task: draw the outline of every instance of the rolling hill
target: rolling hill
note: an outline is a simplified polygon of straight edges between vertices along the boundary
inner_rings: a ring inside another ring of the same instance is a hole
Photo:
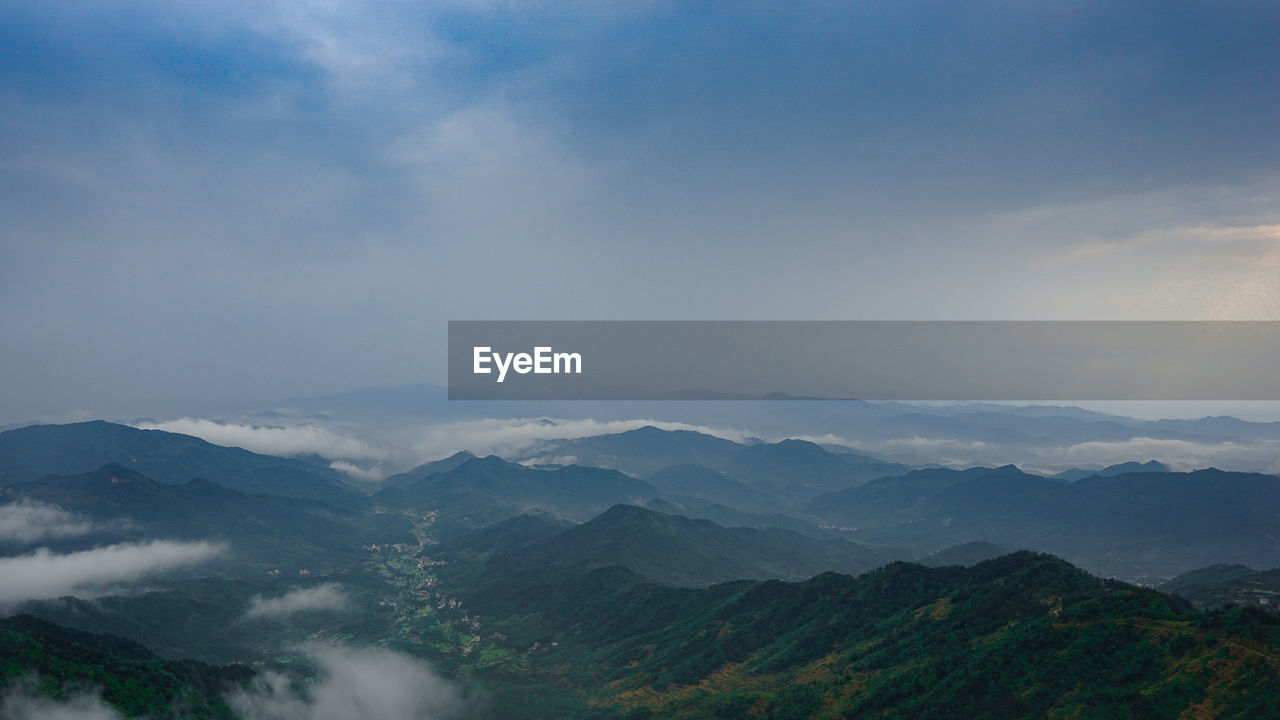
[[[60,425],[34,425],[0,433],[0,485],[32,481],[48,475],[69,475],[92,471],[109,463],[119,463],[161,483],[184,483],[198,476],[244,493],[261,493],[323,501],[341,507],[363,507],[368,505],[367,496],[345,483],[337,471],[304,460],[261,455],[239,448],[218,446],[195,437],[156,430],[143,430],[102,421]]]
[[[37,481],[14,484],[5,489],[6,493],[60,506],[97,522],[101,530],[75,542],[84,543],[142,539],[227,540],[231,545],[237,566],[321,567],[361,557],[363,543],[407,539],[407,522],[381,516],[366,516],[362,511],[339,509],[319,501],[263,495],[248,495],[198,477],[180,485],[160,483],[113,462],[93,472],[69,476],[49,476]]]
[[[748,578],[802,579],[830,570],[855,574],[883,564],[891,559],[879,551],[842,540],[818,540],[785,529],[725,528],[712,522],[671,515],[629,505],[618,505],[585,523],[511,551],[491,557],[486,569],[497,574],[564,572],[579,574],[606,567],[621,566],[654,582],[675,586],[700,586]]]
[[[618,503],[640,502],[658,495],[658,491],[650,484],[617,471],[592,467],[570,466],[547,470],[530,468],[492,456],[469,460],[449,471],[434,474],[406,486],[383,489],[374,496],[375,502],[392,507],[440,511],[440,519],[436,526],[437,532],[448,535],[479,528],[539,508],[567,519],[585,520]]]
[[[1115,717],[1173,718],[1207,714],[1214,717],[1245,718],[1271,716],[1280,704],[1280,620],[1265,613],[1194,614],[1183,600],[1156,591],[1099,580],[1056,558],[1023,552],[961,568],[896,563],[857,578],[827,572],[802,583],[763,581],[730,583],[697,590],[657,587],[616,566],[577,576],[549,576],[544,585],[474,593],[470,599],[486,614],[537,611],[553,649],[531,659],[528,672],[549,682],[584,688],[577,705],[538,704],[525,692],[522,707],[527,716],[659,717],[666,718],[747,717],[809,718],[858,717],[970,719],[974,718]],[[503,691],[522,693],[515,679]]]
[[[974,540],[1051,552],[1090,568],[1100,559],[1107,573],[1133,578],[1171,576],[1212,563],[1270,564],[1280,551],[1280,477],[1206,469],[1189,473],[1147,472],[1085,478],[1070,484],[1021,472],[1013,466],[960,471],[943,469],[919,470],[900,477],[877,480],[864,486],[815,498],[806,508],[812,514],[848,530],[852,539],[873,543],[899,543],[917,548],[936,549]]]

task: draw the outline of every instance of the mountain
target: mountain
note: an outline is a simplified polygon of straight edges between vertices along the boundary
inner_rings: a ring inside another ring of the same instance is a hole
[[[850,489],[818,496],[805,505],[805,510],[812,515],[854,531],[890,538],[918,539],[921,535],[917,526],[935,497],[950,487],[978,481],[989,476],[1005,475],[1032,480],[1012,465],[998,468],[973,468],[962,470],[939,468],[915,470],[896,477],[881,478]]]
[[[641,503],[642,507],[659,512],[692,518],[709,520],[724,527],[745,527],[761,529],[774,528],[789,530],[820,539],[829,539],[836,536],[834,532],[820,527],[811,521],[797,517],[780,513],[749,513],[698,498],[675,495],[668,495]]]
[[[474,557],[519,549],[572,527],[572,523],[561,520],[545,512],[531,511],[467,533],[448,542],[446,546],[447,550],[455,555]]]
[[[721,469],[731,477],[761,490],[791,498],[807,499],[816,495],[853,487],[881,477],[900,475],[910,470],[907,466],[878,460],[863,455],[847,454],[836,455],[811,442],[799,440],[785,440],[777,443],[762,443],[748,447],[732,457]]]
[[[647,426],[623,433],[549,442],[537,448],[536,459],[542,462],[577,463],[612,468],[643,477],[656,476],[658,481],[673,489],[685,482],[697,484],[706,495],[680,490],[681,494],[700,496],[743,510],[758,510],[771,494],[791,505],[821,493],[852,487],[872,479],[904,473],[911,468],[852,452],[832,453],[811,442],[794,440],[746,445],[691,431],[669,431]],[[733,482],[752,487],[754,493],[735,492]],[[722,473],[725,477],[717,478],[694,466]]]
[[[697,586],[746,578],[773,578],[802,579],[825,571],[860,572],[882,564],[889,559],[876,550],[841,540],[818,540],[790,531],[777,529],[725,528],[708,521],[661,513],[630,505],[618,505],[588,522],[518,549],[494,556],[487,566],[492,573],[507,574],[523,571],[584,573],[602,567],[621,566],[662,585]]]
[[[1177,592],[1188,587],[1205,584],[1228,583],[1247,576],[1255,575],[1260,571],[1245,565],[1214,564],[1210,566],[1186,572],[1162,584],[1161,589],[1171,592]]]
[[[198,477],[180,485],[160,483],[113,462],[93,472],[70,476],[53,476],[9,486],[6,493],[57,505],[95,521],[104,530],[83,540],[92,544],[105,536],[114,541],[150,539],[228,540],[236,562],[262,566],[299,566],[313,569],[362,556],[361,544],[408,537],[406,526],[388,518],[366,519],[359,511],[339,509],[322,502],[265,495],[248,495]]]
[[[237,577],[210,576],[170,580],[130,592],[87,599],[72,597],[24,602],[12,609],[63,625],[95,633],[111,633],[144,644],[162,658],[174,659],[192,658],[211,663],[241,662],[255,665],[295,651],[298,644],[315,638],[317,633],[359,642],[395,632],[394,617],[387,607],[378,603],[387,597],[387,584],[371,574],[353,570],[330,574],[314,573],[305,577],[293,571],[253,582]],[[347,601],[341,609],[304,611],[269,617],[245,618],[256,598],[281,598],[289,591],[335,585]]]
[[[195,477],[202,477],[244,493],[262,493],[324,501],[340,507],[368,506],[367,496],[343,482],[340,472],[303,460],[259,455],[240,448],[217,446],[195,437],[156,430],[143,430],[102,421],[60,425],[35,425],[0,433],[0,485],[36,480],[47,475],[68,475],[91,471],[113,462],[130,468],[162,483],[183,483]]]
[[[1189,473],[1132,473],[1107,477],[1093,476],[1069,484],[1021,472],[1013,466],[960,471],[944,469],[921,470],[816,498],[805,507],[809,513],[848,530],[851,539],[874,544],[901,544],[927,551],[970,541],[984,541],[1052,552],[1091,568],[1101,561],[1107,573],[1134,578],[1165,577],[1216,562],[1258,565],[1272,562],[1280,550],[1280,477],[1208,469]]]
[[[689,464],[720,468],[733,456],[742,450],[743,446],[728,440],[697,432],[684,430],[667,431],[649,425],[627,432],[545,442],[536,449],[536,454],[547,461],[563,464],[578,464],[615,469],[637,476],[645,476],[671,466]]]
[[[539,508],[568,519],[585,520],[618,503],[639,502],[660,494],[651,484],[614,470],[573,465],[549,470],[529,468],[494,456],[470,460],[449,471],[432,475],[404,487],[386,488],[375,495],[376,502],[393,507],[441,511],[435,529],[446,535],[482,527]]]
[[[827,572],[802,583],[752,580],[695,590],[654,587],[615,567],[572,577],[549,576],[545,584],[512,592],[473,595],[470,600],[485,614],[535,610],[546,624],[543,638],[559,647],[530,656],[527,672],[561,686],[588,688],[578,707],[556,708],[561,716],[687,718],[758,716],[788,718],[873,717],[909,718],[1190,717],[1203,710],[1214,717],[1269,717],[1280,694],[1280,670],[1272,659],[1280,652],[1280,621],[1269,614],[1247,611],[1214,615],[1192,614],[1183,600],[1152,590],[1099,580],[1056,558],[1022,552],[962,568],[895,563],[857,578]],[[526,716],[553,716],[529,702]],[[511,680],[514,697],[531,684],[526,673],[524,687]]]
[[[246,684],[255,674],[245,666],[216,667],[190,660],[176,661],[161,660],[144,647],[123,638],[72,630],[24,614],[0,620],[0,687],[5,690],[6,717],[107,717],[107,712],[94,709],[45,710],[38,715],[30,709],[24,712],[10,693],[18,687],[51,700],[62,700],[64,694],[97,690],[106,704],[126,716],[204,718],[232,718],[224,694]],[[31,674],[39,675],[39,683],[32,681]]]
[[[1280,569],[1261,571],[1242,565],[1217,564],[1185,573],[1162,585],[1161,589],[1178,594],[1202,609],[1253,606],[1274,611],[1280,608]]]
[[[1054,478],[1067,482],[1073,482],[1096,475],[1105,477],[1126,474],[1148,472],[1165,473],[1170,472],[1168,467],[1158,461],[1153,460],[1143,463],[1133,461],[1111,465],[1099,470],[1086,470],[1074,468],[1055,474]]]
[[[389,476],[383,480],[382,485],[386,487],[405,487],[435,474],[452,470],[468,461],[477,457],[469,451],[463,450],[443,459],[422,464],[402,473]]]
[[[730,478],[722,472],[703,466],[691,464],[682,464],[665,468],[644,478],[666,497],[698,498],[747,512],[773,512],[780,507],[781,501],[770,493],[762,491]]]

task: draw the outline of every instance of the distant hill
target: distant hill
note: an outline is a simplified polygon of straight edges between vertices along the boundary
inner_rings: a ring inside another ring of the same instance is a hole
[[[972,541],[984,541],[1052,552],[1090,567],[1101,558],[1105,573],[1128,577],[1169,576],[1215,562],[1257,565],[1272,563],[1280,551],[1280,477],[1208,469],[1189,473],[1140,473],[1090,477],[1069,484],[1021,472],[1013,466],[960,471],[944,469],[921,470],[816,498],[805,507],[808,512],[850,532],[852,538],[878,544],[902,544],[927,550]]]
[[[451,540],[445,546],[450,553],[469,557],[486,556],[495,552],[505,552],[521,548],[570,528],[573,524],[546,513],[537,511],[531,511],[467,533]]]
[[[711,522],[661,513],[630,505],[618,505],[588,522],[518,549],[492,557],[488,566],[494,573],[565,571],[578,574],[605,567],[621,566],[658,583],[677,586],[699,586],[746,578],[803,579],[828,570],[857,573],[880,565],[889,560],[876,550],[841,540],[817,540],[791,531],[776,529],[725,528]]]
[[[792,498],[805,498],[856,486],[881,477],[901,475],[911,469],[906,466],[848,453],[836,455],[811,442],[799,440],[786,440],[776,443],[763,443],[747,447],[730,459],[722,469],[729,476],[759,489]]]
[[[150,539],[223,540],[230,541],[235,561],[258,566],[324,566],[362,556],[362,543],[408,538],[404,527],[397,533],[394,521],[385,521],[383,529],[372,529],[359,511],[339,509],[322,502],[266,495],[248,495],[198,477],[180,485],[159,483],[113,462],[93,472],[69,476],[50,476],[37,481],[18,483],[7,488],[6,493],[57,505],[99,522],[110,540]],[[104,536],[100,533],[80,541],[92,543]]]
[[[618,503],[638,502],[657,496],[659,492],[650,484],[617,471],[592,467],[570,466],[550,470],[534,469],[490,456],[470,460],[449,471],[432,475],[404,487],[387,488],[376,494],[374,499],[380,504],[396,507],[441,511],[435,530],[445,535],[454,534],[485,526],[539,508],[568,519],[585,520]]]
[[[668,514],[680,515],[691,518],[709,520],[724,527],[745,527],[761,529],[774,528],[790,530],[821,539],[835,538],[836,533],[822,528],[808,519],[775,512],[749,513],[698,498],[676,495],[667,495],[640,504],[645,508]]]
[[[1178,594],[1190,601],[1199,609],[1214,609],[1250,606],[1263,608],[1273,611],[1280,610],[1280,568],[1261,571],[1242,565],[1217,564],[1185,573],[1162,585],[1161,589]]]
[[[684,464],[667,467],[644,478],[665,496],[693,497],[749,512],[774,512],[782,505],[781,501],[774,495],[730,478],[722,472],[701,465]]]
[[[1258,570],[1245,565],[1216,564],[1184,573],[1159,586],[1164,590],[1175,592],[1191,586],[1206,584],[1227,583],[1258,573]]]
[[[386,487],[405,487],[435,474],[452,470],[477,456],[469,451],[463,450],[443,459],[422,464],[402,473],[389,476],[383,480],[382,485]]]
[[[689,464],[720,468],[744,447],[732,441],[693,431],[679,430],[667,431],[650,425],[626,432],[546,442],[537,448],[537,454],[545,458],[570,458],[564,462],[619,470],[637,476],[645,476],[671,466]]]
[[[1117,475],[1148,472],[1165,473],[1170,472],[1168,467],[1158,461],[1152,460],[1144,463],[1133,461],[1112,465],[1099,470],[1086,470],[1074,468],[1055,474],[1054,478],[1068,482],[1074,482],[1088,477],[1097,476],[1109,477]]]
[[[340,473],[304,460],[261,455],[239,448],[218,446],[195,437],[156,430],[143,430],[102,421],[60,425],[34,425],[0,433],[0,485],[31,481],[49,475],[69,475],[92,471],[108,463],[119,463],[161,483],[184,483],[198,476],[244,493],[266,493],[280,496],[319,500],[343,507],[368,506],[368,497],[344,482]]]
[[[683,482],[698,484],[703,493],[679,491],[683,494],[700,496],[743,510],[760,510],[761,494],[772,496],[788,505],[795,505],[817,494],[852,487],[876,478],[905,473],[909,467],[849,451],[836,454],[808,441],[794,440],[746,445],[692,431],[667,431],[649,426],[622,433],[548,442],[538,448],[536,457],[617,469],[641,477],[653,476],[672,491]],[[749,486],[756,493],[734,495],[732,487],[724,480]],[[726,477],[718,479],[694,469],[695,465],[721,473]]]

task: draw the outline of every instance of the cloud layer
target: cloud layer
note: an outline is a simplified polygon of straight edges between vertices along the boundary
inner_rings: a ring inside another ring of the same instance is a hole
[[[311,611],[339,611],[347,609],[350,605],[350,599],[339,583],[327,583],[313,587],[292,590],[281,596],[272,598],[265,598],[259,595],[252,598],[250,606],[245,615],[246,619],[267,618],[281,618],[298,612]]]
[[[317,666],[321,675],[320,681],[308,686],[305,697],[299,697],[291,690],[289,680],[284,676],[268,673],[262,676],[252,689],[231,695],[230,703],[244,720],[349,720],[356,717],[365,720],[442,720],[458,715],[466,704],[458,689],[421,661],[406,655],[383,649],[361,649],[313,644],[305,648],[307,655]]]
[[[0,85],[0,236],[0,336],[20,351],[0,355],[0,422],[19,422],[87,409],[92,417],[214,415],[295,395],[444,378],[444,325],[449,318],[1003,319],[1277,317],[1276,197],[1277,129],[1280,15],[1270,3],[898,3],[712,4],[624,3],[591,9],[542,3],[184,2],[10,0],[0,5]]]
[[[68,595],[92,594],[111,584],[130,581],[152,574],[208,560],[225,552],[226,545],[206,542],[181,542],[158,540],[145,543],[118,544],[86,551],[66,554],[55,554],[44,548],[24,556],[0,558],[0,604],[16,603],[27,600],[56,598]]]
[[[56,506],[24,498],[19,501],[0,506],[0,541],[11,541],[27,543],[48,539],[81,536],[93,531],[93,523]]]
[[[19,683],[17,687],[11,689],[0,701],[0,720],[120,720],[122,716],[102,701],[99,696],[90,694],[80,694],[61,701],[55,701],[34,692],[34,683]]]
[[[362,460],[377,460],[386,456],[386,451],[364,441],[315,425],[279,426],[263,426],[220,422],[204,419],[183,418],[162,422],[144,422],[134,425],[141,429],[154,429],[195,436],[218,445],[239,447],[262,454],[281,456],[315,453],[323,457]]]

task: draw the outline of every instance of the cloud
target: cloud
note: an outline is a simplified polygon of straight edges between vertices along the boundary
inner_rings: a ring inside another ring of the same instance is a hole
[[[249,610],[244,614],[247,619],[284,617],[297,612],[322,610],[333,611],[340,611],[350,607],[350,600],[339,583],[327,583],[313,587],[296,589],[276,598],[265,598],[260,595],[252,598]]]
[[[74,537],[87,534],[93,530],[92,523],[56,506],[25,499],[16,502],[0,506],[0,541],[14,541],[28,543],[48,538]]]
[[[24,556],[0,558],[0,604],[90,593],[112,583],[134,580],[143,576],[207,560],[225,552],[226,545],[206,542],[181,542],[157,540],[145,543],[118,544],[86,551],[59,555],[43,548]]]
[[[698,432],[738,442],[745,442],[753,434],[746,430],[696,425],[688,423],[640,419],[602,421],[591,419],[564,420],[545,418],[511,418],[474,420],[426,426],[416,431],[408,449],[410,454],[421,461],[444,458],[462,449],[467,449],[479,455],[495,454],[506,458],[519,458],[539,449],[540,444],[550,441],[624,432],[647,426],[668,430],[685,430]]]
[[[381,480],[384,475],[381,470],[381,465],[366,469],[349,462],[338,460],[329,464],[330,468],[344,473],[358,480],[373,481]]]
[[[306,695],[300,697],[294,692],[287,677],[272,673],[264,673],[251,689],[231,694],[229,704],[245,720],[346,720],[351,717],[369,720],[437,720],[458,715],[464,706],[463,693],[420,660],[385,649],[360,649],[312,644],[304,647],[304,651],[320,671],[321,681],[307,686]]]
[[[1231,441],[1215,443],[1145,437],[1136,437],[1128,440],[1113,442],[1098,441],[1084,442],[1042,451],[1041,457],[1047,463],[1057,466],[1093,466],[1113,464],[1133,460],[1157,459],[1177,471],[1188,471],[1213,466],[1221,469],[1247,471],[1280,472],[1280,463],[1277,459],[1276,443],[1262,442],[1246,444]]]
[[[668,430],[689,430],[741,442],[753,435],[746,430],[640,418],[622,420],[560,419],[543,417],[497,418],[393,427],[367,428],[361,433],[370,436],[377,432],[378,443],[349,434],[348,425],[334,430],[312,419],[305,425],[260,426],[245,422],[226,422],[188,417],[176,420],[139,422],[134,427],[193,435],[219,445],[241,447],[255,452],[286,457],[302,453],[314,453],[330,460],[329,467],[359,480],[376,481],[391,472],[396,472],[467,449],[481,456],[494,454],[513,459],[526,460],[541,453],[542,445],[551,441],[601,434],[618,433],[649,425]]]
[[[87,694],[76,695],[62,701],[57,701],[38,695],[35,691],[35,682],[21,682],[0,701],[0,720],[119,720],[122,716],[103,702],[99,696]]]
[[[258,453],[285,457],[307,453],[314,453],[327,458],[341,458],[359,460],[375,460],[385,457],[386,451],[362,440],[312,425],[282,427],[229,423],[187,417],[169,421],[140,423],[134,426],[143,429],[155,429],[195,436],[218,445],[239,447]]]

